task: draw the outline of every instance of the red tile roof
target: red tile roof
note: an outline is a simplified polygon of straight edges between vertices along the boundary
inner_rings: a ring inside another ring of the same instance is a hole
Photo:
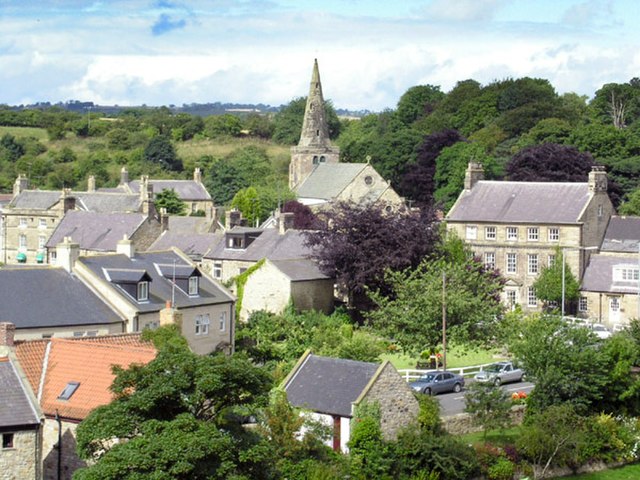
[[[18,341],[15,342],[16,355],[35,395],[37,395],[42,371],[43,363],[47,346],[50,340],[48,339],[40,340]]]

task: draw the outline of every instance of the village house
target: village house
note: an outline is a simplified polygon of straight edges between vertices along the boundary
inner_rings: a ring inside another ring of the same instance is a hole
[[[360,405],[366,402],[379,404],[380,410],[380,423],[383,436],[386,440],[395,440],[400,430],[416,420],[419,410],[418,402],[411,388],[389,361],[380,364],[319,356],[307,351],[299,360],[296,365],[281,384],[292,406],[305,410],[315,420],[333,428],[332,437],[328,443],[334,450],[347,452],[355,409]]]
[[[563,259],[555,257],[560,253],[577,279],[581,279],[591,254],[599,248],[614,209],[607,193],[607,177],[603,167],[593,167],[586,183],[485,181],[482,164],[470,163],[466,171],[464,189],[446,217],[447,228],[466,242],[487,267],[498,269],[506,279],[503,298],[508,306],[519,304],[526,311],[538,310],[542,305],[536,296],[533,284],[543,268]]]

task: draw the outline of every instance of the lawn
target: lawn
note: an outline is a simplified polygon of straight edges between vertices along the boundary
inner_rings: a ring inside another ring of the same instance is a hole
[[[626,466],[594,473],[577,475],[569,477],[562,477],[573,480],[635,480],[640,478],[640,463]]]
[[[0,126],[0,137],[6,134],[9,134],[17,138],[29,137],[33,137],[39,140],[43,141],[47,141],[48,137],[46,129],[41,128],[27,127]]]
[[[473,350],[462,347],[452,346],[447,351],[447,368],[458,368],[485,364],[506,358],[499,350]],[[414,369],[418,358],[403,354],[384,354],[380,357],[384,360],[389,360],[398,370],[405,369]]]

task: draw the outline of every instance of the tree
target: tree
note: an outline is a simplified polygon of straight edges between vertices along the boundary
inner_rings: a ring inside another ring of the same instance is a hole
[[[212,138],[217,138],[227,136],[235,137],[240,136],[242,129],[242,122],[236,115],[228,114],[224,114],[222,115],[214,115],[207,117],[204,123],[204,132],[207,137]]]
[[[315,229],[318,225],[318,220],[316,216],[309,207],[294,200],[285,202],[282,208],[283,213],[294,213],[293,225],[295,229],[304,230]]]
[[[618,210],[621,215],[627,215],[640,216],[640,188],[638,188],[628,196],[628,198],[625,202],[621,204]]]
[[[166,212],[171,215],[185,215],[185,204],[178,196],[174,189],[164,189],[155,195],[155,206],[159,209],[166,209]]]
[[[563,145],[549,143],[524,148],[511,158],[506,167],[507,176],[511,181],[546,182],[587,182],[588,174],[594,162],[591,154],[581,152],[574,147]]]
[[[144,151],[144,156],[145,160],[152,163],[156,163],[169,170],[174,171],[183,171],[183,166],[182,162],[179,157],[178,157],[172,144],[168,138],[162,135],[158,135],[151,139]]]
[[[372,291],[371,297],[377,307],[366,316],[373,327],[401,344],[404,351],[417,353],[425,349],[434,349],[442,341],[443,281],[446,310],[447,339],[464,342],[487,342],[492,338],[490,330],[503,308],[500,299],[503,281],[496,271],[485,269],[480,261],[463,253],[462,259],[445,254],[438,260],[425,259],[416,269],[396,270],[386,270],[385,279],[389,286],[389,291],[386,295]]]
[[[533,285],[536,293],[536,297],[549,304],[561,305],[563,297],[563,266],[564,268],[564,298],[566,302],[573,302],[579,299],[580,293],[580,287],[579,283],[566,263],[563,264],[562,253],[560,249],[556,249],[555,255],[556,259],[553,264],[542,269],[539,276],[535,281]]]
[[[251,478],[269,478],[268,446],[254,433],[244,429],[240,424],[241,417],[233,413],[239,406],[250,412],[252,406],[264,401],[271,383],[267,374],[239,355],[228,357],[222,354],[203,356],[192,353],[183,341],[177,341],[177,333],[166,335],[165,329],[160,329],[164,341],[155,359],[146,365],[133,365],[126,369],[114,367],[116,377],[111,388],[116,398],[109,404],[95,409],[77,428],[78,452],[82,459],[96,461],[91,466],[80,470],[73,477],[79,479],[129,479],[146,478],[169,479],[220,479],[246,475]],[[114,444],[115,438],[123,440]]]
[[[473,382],[469,387],[464,399],[465,401],[465,412],[470,415],[474,424],[482,427],[485,440],[488,432],[497,429],[501,430],[509,426],[510,422],[511,401],[507,392],[499,387],[490,382]]]
[[[233,198],[230,206],[236,208],[241,212],[243,217],[251,225],[260,221],[261,207],[257,190],[253,187],[248,187],[237,192]]]
[[[342,202],[321,214],[322,223],[318,230],[305,232],[307,245],[313,248],[313,256],[323,273],[331,277],[335,277],[340,294],[345,296],[349,309],[366,309],[369,304],[366,294],[366,289],[379,290],[386,293],[388,289],[384,274],[385,269],[398,270],[417,266],[423,258],[434,250],[439,235],[435,225],[435,214],[433,210],[427,209],[417,212],[403,209],[389,214],[386,205],[379,203],[365,206]]]
[[[429,114],[433,111],[437,103],[443,99],[444,95],[440,90],[440,86],[424,85],[418,85],[410,88],[403,94],[398,102],[396,113],[400,121],[407,125],[411,124],[420,118]]]

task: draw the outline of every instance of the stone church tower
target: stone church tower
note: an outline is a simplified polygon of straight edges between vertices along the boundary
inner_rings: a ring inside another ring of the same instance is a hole
[[[327,121],[317,60],[315,59],[309,93],[306,105],[301,135],[298,145],[291,148],[291,161],[289,169],[289,186],[291,190],[295,190],[308,176],[319,163],[339,163],[339,148],[331,145]]]

